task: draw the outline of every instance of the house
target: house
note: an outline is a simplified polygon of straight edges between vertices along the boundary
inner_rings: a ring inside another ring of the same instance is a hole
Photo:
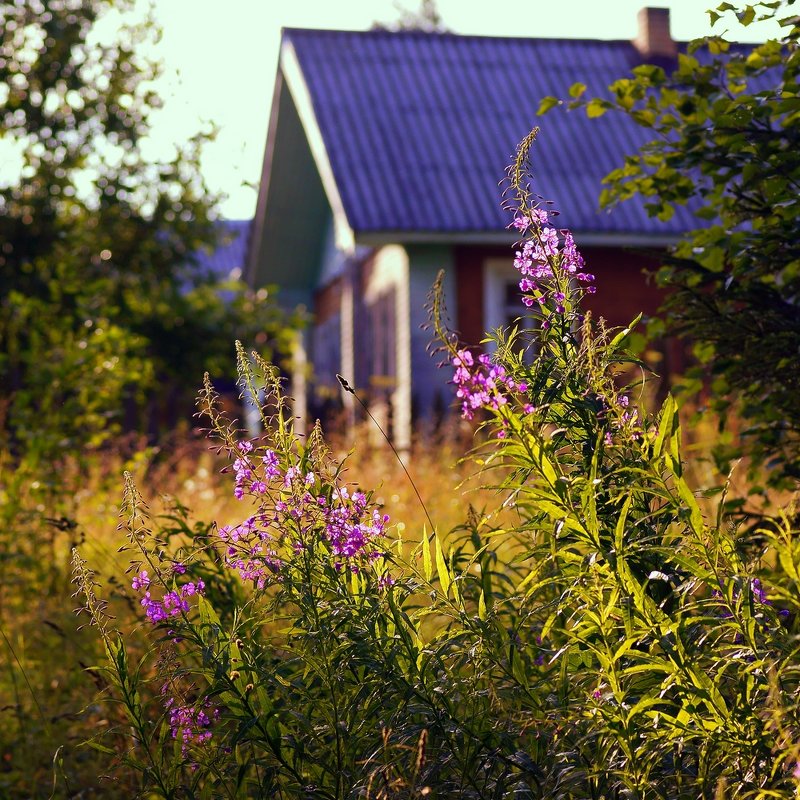
[[[207,276],[221,282],[243,280],[244,270],[247,254],[247,246],[252,220],[219,220],[216,224],[219,240],[218,245],[211,250],[201,250],[193,254],[199,275]]]
[[[321,403],[336,401],[352,409],[353,397],[341,393],[335,375],[343,374],[388,425],[397,448],[410,447],[413,419],[428,419],[453,399],[448,375],[427,353],[425,298],[440,268],[446,271],[444,295],[454,325],[466,343],[479,343],[484,333],[519,314],[509,215],[501,207],[502,178],[518,143],[533,126],[542,96],[566,96],[573,82],[586,83],[588,96],[599,94],[639,63],[674,60],[679,46],[670,38],[668,9],[644,8],[639,14],[639,33],[635,41],[499,38],[415,32],[284,29],[258,202],[247,255],[246,278],[252,285],[278,283],[282,302],[312,309],[315,323],[297,342],[294,396],[299,416],[315,415]],[[532,157],[536,192],[555,201],[597,279],[598,290],[590,306],[613,324],[626,324],[638,311],[654,312],[661,296],[641,273],[658,261],[640,253],[663,249],[696,224],[690,212],[681,208],[668,223],[649,218],[642,202],[631,201],[608,213],[597,210],[602,178],[647,140],[647,134],[622,115],[609,114],[594,121],[577,112],[546,116]],[[305,385],[303,366],[309,362],[313,381]]]

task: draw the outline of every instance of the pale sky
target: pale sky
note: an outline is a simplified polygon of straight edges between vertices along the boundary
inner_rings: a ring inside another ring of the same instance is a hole
[[[390,22],[398,18],[398,3],[393,0],[182,0],[151,0],[157,17],[163,27],[163,37],[154,54],[164,62],[165,74],[159,89],[166,105],[154,121],[153,142],[158,149],[189,138],[207,119],[219,126],[218,140],[207,148],[202,169],[211,188],[229,195],[221,207],[222,216],[232,219],[251,218],[255,208],[256,190],[244,184],[255,184],[259,179],[282,27],[338,28],[352,30],[368,29],[375,21]],[[637,12],[647,0],[438,0],[437,6],[446,26],[455,33],[490,35],[626,39],[635,36]],[[670,7],[673,39],[686,40],[711,33],[705,8],[718,5],[720,0],[651,0],[653,6]],[[727,31],[730,39],[756,41],[776,34],[776,27],[766,30],[754,25],[746,29],[737,26]],[[402,8],[418,8],[416,0],[403,0]],[[725,32],[719,22],[712,32]]]

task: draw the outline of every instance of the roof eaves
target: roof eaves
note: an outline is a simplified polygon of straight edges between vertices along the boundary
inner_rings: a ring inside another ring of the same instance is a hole
[[[312,99],[293,44],[286,38],[281,46],[280,59],[280,69],[283,74],[296,108],[326,195],[332,211],[336,246],[346,253],[353,253],[355,246],[355,237],[349,222],[330,161],[322,132],[314,110]]]
[[[392,243],[403,244],[443,244],[504,245],[511,246],[519,240],[519,234],[515,235],[510,232],[492,231],[465,231],[443,232],[419,231],[368,231],[355,234],[356,244],[373,247]],[[675,246],[681,239],[681,235],[672,233],[654,234],[586,231],[574,230],[573,234],[577,243],[584,247],[598,246],[613,247],[654,247],[658,248]]]
[[[256,212],[249,233],[244,262],[245,268],[245,279],[249,284],[254,285],[266,216],[266,210],[278,120],[279,100],[283,83],[281,71],[277,70],[273,91],[273,94],[260,182],[259,187]]]

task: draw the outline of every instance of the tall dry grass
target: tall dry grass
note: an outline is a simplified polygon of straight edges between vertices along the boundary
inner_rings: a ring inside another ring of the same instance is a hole
[[[104,750],[103,732],[117,725],[112,708],[99,702],[106,688],[101,674],[90,668],[101,660],[96,638],[81,628],[82,620],[75,616],[69,567],[69,554],[75,544],[96,569],[115,616],[133,623],[140,615],[126,588],[115,579],[129,567],[125,554],[118,551],[123,539],[117,530],[123,472],[130,471],[154,515],[170,514],[176,501],[187,507],[189,519],[223,525],[240,521],[244,507],[233,497],[231,478],[223,472],[227,462],[210,450],[204,438],[195,435],[152,448],[133,440],[80,460],[64,458],[55,476],[44,480],[37,472],[15,469],[7,458],[0,469],[0,515],[4,522],[0,568],[0,716],[0,798],[123,797],[135,793],[132,776]],[[437,528],[444,533],[463,521],[469,503],[479,509],[490,498],[471,466],[462,461],[469,441],[462,434],[417,446],[405,461],[407,468]],[[344,479],[366,490],[373,489],[375,498],[391,517],[397,533],[410,543],[417,542],[428,522],[415,491],[390,448],[371,443],[367,431],[360,429],[352,439],[333,438],[333,450],[345,465]]]
[[[106,689],[101,675],[90,668],[100,660],[96,637],[81,629],[81,620],[75,617],[68,556],[75,543],[97,570],[115,616],[133,623],[141,617],[125,586],[115,582],[128,566],[117,530],[123,471],[130,471],[154,515],[169,514],[176,500],[188,507],[190,519],[223,525],[240,521],[244,509],[232,495],[233,481],[223,472],[227,462],[210,450],[204,438],[194,435],[153,448],[131,441],[79,461],[65,458],[50,483],[35,474],[16,473],[7,459],[0,465],[0,545],[0,624],[2,631],[0,651],[0,798],[123,797],[135,794],[133,778],[104,748],[103,732],[116,726],[113,707],[98,702]],[[344,464],[344,479],[365,490],[373,490],[375,499],[391,517],[394,529],[411,547],[430,526],[426,509],[441,535],[463,523],[471,507],[479,516],[484,508],[497,506],[495,490],[485,487],[500,476],[481,472],[480,458],[464,459],[473,442],[471,428],[457,428],[438,438],[424,437],[405,461],[416,490],[388,446],[379,446],[367,428],[360,428],[352,438],[332,437],[333,452]],[[716,419],[693,416],[698,422],[687,424],[687,446],[695,485],[713,485],[719,478],[709,452],[719,436]],[[733,495],[743,495],[749,484],[743,464],[734,475]]]

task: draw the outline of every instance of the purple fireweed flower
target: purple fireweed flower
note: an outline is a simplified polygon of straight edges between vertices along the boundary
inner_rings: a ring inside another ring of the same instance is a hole
[[[519,288],[523,294],[522,303],[530,309],[537,301],[543,305],[552,301],[554,313],[563,314],[566,310],[565,297],[556,287],[563,284],[563,278],[559,281],[559,274],[569,279],[576,279],[582,283],[592,283],[594,276],[584,271],[585,262],[577,247],[572,233],[567,229],[557,230],[550,226],[547,212],[540,209],[532,209],[525,214],[520,212],[511,225],[522,232],[527,232],[527,237],[515,253],[514,266],[520,273]],[[590,294],[594,291],[594,287],[588,286],[582,290]]]
[[[758,603],[767,605],[771,604],[767,598],[767,594],[761,583],[760,579],[756,578],[753,578],[750,583],[754,599]]]
[[[145,611],[147,618],[154,624],[161,622],[167,619],[167,613],[163,606],[160,602],[156,601],[151,598],[151,594],[148,590],[140,602]]]
[[[190,582],[181,586],[181,591],[184,596],[190,596],[196,594],[203,594],[205,589],[205,585],[201,578],[194,582]]]
[[[527,391],[527,385],[523,383],[517,384],[512,377],[506,374],[505,368],[501,365],[493,363],[488,355],[482,353],[475,360],[469,350],[458,350],[450,362],[455,368],[453,382],[456,386],[456,396],[461,400],[462,416],[467,419],[473,419],[475,410],[483,408],[496,410],[509,402],[509,392],[517,391],[522,392]]]
[[[535,208],[531,208],[529,212],[530,218],[536,222],[540,225],[545,225],[548,221],[548,213],[545,209]]]
[[[250,462],[246,457],[242,456],[235,459],[233,466],[237,476],[242,475],[249,478],[252,473]]]
[[[286,568],[296,556],[310,550],[316,541],[323,544],[333,560],[343,569],[358,571],[371,563],[383,553],[384,530],[389,520],[374,507],[363,492],[349,490],[347,486],[327,484],[314,473],[292,463],[281,470],[278,456],[273,450],[266,450],[260,460],[266,476],[256,475],[250,483],[243,485],[237,474],[237,484],[258,502],[256,514],[241,524],[219,528],[220,540],[225,543],[224,558],[226,566],[259,591],[274,582],[283,580]],[[280,483],[270,481],[271,477],[280,479]],[[249,463],[249,469],[255,471],[256,467]]]
[[[378,578],[377,584],[377,588],[381,591],[388,590],[391,586],[395,584],[395,580],[392,576],[388,575],[383,575]]]
[[[277,454],[272,450],[267,450],[262,458],[262,462],[266,469],[266,474],[268,478],[274,478],[280,476],[279,460]]]
[[[142,570],[133,579],[131,585],[133,589],[137,591],[148,588],[150,584],[150,579],[146,570]]]
[[[210,699],[206,698],[200,707],[184,705],[177,705],[174,698],[168,698],[165,702],[165,707],[169,714],[169,725],[172,738],[181,740],[181,754],[186,757],[190,747],[202,747],[208,745],[212,737],[212,726],[219,719],[220,713],[219,708],[212,706]]]
[[[518,215],[509,226],[517,229],[518,231],[523,232],[530,226],[531,222],[529,218],[522,215]]]
[[[153,596],[150,590],[151,582],[146,571],[142,570],[132,581],[132,588],[137,591],[145,591],[139,602],[148,620],[153,624],[157,624],[189,611],[189,605],[185,597],[204,593],[205,583],[200,579],[194,582],[190,581],[180,586],[175,590],[165,592],[160,600]],[[183,574],[187,571],[183,565],[176,565],[181,567],[181,570],[172,570],[178,574]]]

